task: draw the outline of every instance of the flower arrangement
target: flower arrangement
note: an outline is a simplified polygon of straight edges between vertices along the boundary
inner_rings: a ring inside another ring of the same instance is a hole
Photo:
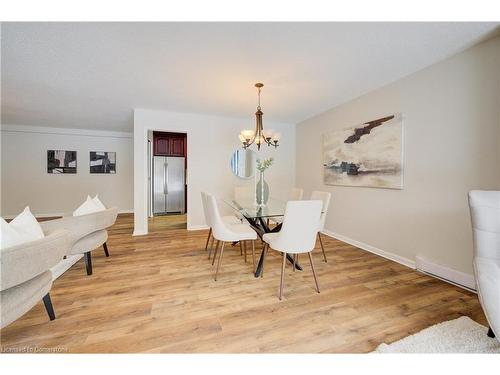
[[[256,160],[257,165],[257,169],[261,172],[263,172],[271,166],[272,166],[274,160],[272,157],[268,159],[263,159],[265,160],[261,162],[260,158]]]

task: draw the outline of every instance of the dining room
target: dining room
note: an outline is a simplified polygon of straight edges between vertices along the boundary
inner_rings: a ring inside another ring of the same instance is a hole
[[[500,39],[498,22],[435,23],[241,22],[77,23],[2,23],[2,70],[5,74],[2,126],[2,301],[1,352],[38,349],[75,353],[499,353],[498,244],[500,98]],[[109,61],[120,62],[120,69],[109,69]],[[84,56],[94,57],[90,70]]]

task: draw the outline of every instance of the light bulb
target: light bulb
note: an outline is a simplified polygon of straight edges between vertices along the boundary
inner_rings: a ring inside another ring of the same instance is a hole
[[[254,134],[254,131],[252,130],[244,130],[241,132],[242,136],[246,139],[244,140],[249,140],[253,138]]]
[[[272,138],[274,142],[275,141],[279,141],[281,136],[281,134],[279,133],[275,133]]]
[[[270,139],[273,138],[274,132],[272,129],[267,129],[269,130],[264,130],[264,132],[263,132],[266,139]]]

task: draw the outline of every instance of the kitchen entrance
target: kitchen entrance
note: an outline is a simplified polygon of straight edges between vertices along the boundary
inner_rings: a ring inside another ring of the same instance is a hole
[[[181,133],[150,131],[148,134],[148,163],[149,167],[148,176],[148,208],[149,224],[164,229],[185,229],[187,222],[186,218],[187,204],[187,134]]]

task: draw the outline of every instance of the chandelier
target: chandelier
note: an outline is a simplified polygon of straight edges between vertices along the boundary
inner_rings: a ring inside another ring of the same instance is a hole
[[[246,149],[254,143],[256,143],[258,151],[260,148],[261,144],[267,143],[268,146],[278,147],[278,143],[280,139],[280,134],[275,132],[271,129],[266,131],[263,129],[262,120],[263,112],[261,111],[260,100],[261,88],[265,85],[262,83],[256,83],[255,86],[258,90],[258,103],[256,115],[256,126],[255,130],[242,130],[239,135],[239,139],[241,142],[244,149]]]

